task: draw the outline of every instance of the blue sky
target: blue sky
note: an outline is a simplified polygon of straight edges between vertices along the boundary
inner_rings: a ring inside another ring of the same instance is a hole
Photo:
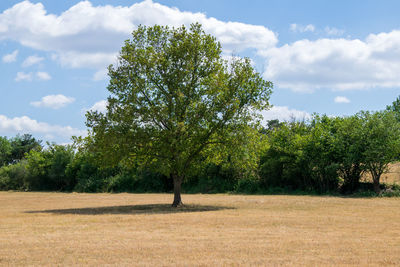
[[[0,136],[13,136],[18,133],[30,133],[39,139],[69,144],[71,135],[84,135],[86,131],[84,113],[90,109],[104,110],[108,94],[106,69],[107,65],[114,63],[120,47],[137,25],[166,24],[176,26],[199,21],[207,32],[214,35],[222,44],[225,57],[232,54],[251,57],[258,71],[267,79],[274,83],[274,91],[271,97],[272,110],[264,112],[266,119],[308,118],[314,112],[332,115],[350,115],[362,110],[381,110],[400,94],[400,21],[398,17],[400,9],[400,1],[371,1],[363,0],[341,1],[299,1],[277,0],[273,1],[193,0],[126,1],[122,0],[64,1],[21,1],[1,0],[0,5],[0,57],[1,89],[0,106]]]

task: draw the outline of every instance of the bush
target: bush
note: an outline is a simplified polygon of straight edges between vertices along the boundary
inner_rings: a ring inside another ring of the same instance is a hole
[[[26,167],[27,163],[26,159],[12,165],[5,166],[1,168],[0,169],[0,190],[22,190],[26,189],[26,185],[25,184],[27,179],[28,173]]]
[[[55,190],[67,191],[71,191],[74,187],[76,183],[76,178],[72,176],[66,175],[66,170],[67,166],[71,163],[74,157],[74,152],[70,146],[65,146],[53,145],[46,151],[49,162],[49,166],[47,175],[52,188]]]
[[[211,163],[205,166],[200,170],[198,174],[192,176],[184,186],[184,191],[192,193],[216,193],[233,191],[235,186],[236,179],[235,178],[236,175],[234,169],[231,167],[226,167]]]
[[[100,192],[104,190],[106,183],[104,177],[94,159],[93,155],[85,152],[81,152],[76,154],[72,161],[66,166],[65,175],[71,180],[75,181],[74,189],[72,190],[79,192]]]
[[[48,170],[50,166],[50,162],[46,156],[42,151],[31,150],[26,156],[27,163],[26,168],[27,172],[27,176],[25,180],[25,185],[27,190],[52,190],[53,188],[48,177]]]
[[[137,178],[135,174],[130,173],[126,172],[122,172],[122,173],[116,175],[108,178],[107,181],[106,191],[109,192],[133,192],[135,187],[135,183]]]
[[[100,176],[96,174],[95,175],[89,176],[82,178],[78,179],[78,183],[74,186],[74,191],[79,192],[90,192],[88,193],[104,192],[105,190],[106,184],[107,184],[105,179]]]
[[[238,193],[245,193],[250,194],[261,193],[261,188],[260,183],[257,179],[251,178],[244,178],[246,179],[242,179],[238,180],[238,182],[235,187],[235,192]]]
[[[158,172],[148,169],[144,169],[146,170],[142,170],[138,171],[136,178],[134,182],[133,189],[134,192],[168,192],[172,190],[173,186],[172,179],[170,179],[166,176]]]

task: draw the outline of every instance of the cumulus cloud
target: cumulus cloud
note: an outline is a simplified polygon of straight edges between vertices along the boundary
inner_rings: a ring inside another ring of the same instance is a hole
[[[342,96],[337,96],[336,98],[335,96],[334,102],[337,103],[348,103],[352,102],[346,97]]]
[[[64,107],[69,104],[73,103],[75,100],[74,98],[65,96],[60,94],[56,95],[49,95],[44,97],[39,101],[35,101],[30,103],[32,106],[37,107],[45,107],[54,109],[58,109]]]
[[[40,72],[36,72],[36,77],[40,80],[50,80],[51,78],[51,76],[46,72],[42,72],[38,71]]]
[[[351,40],[345,39],[320,39],[315,41],[303,40],[270,49],[265,51],[261,51],[260,55],[266,58],[267,66],[264,77],[275,82],[278,86],[292,89],[298,91],[311,91],[321,88],[325,88],[339,90],[362,89],[376,87],[396,87],[400,86],[400,77],[398,74],[400,71],[400,31],[395,30],[389,33],[371,34],[364,40],[355,39]]]
[[[2,60],[4,63],[8,63],[15,62],[18,54],[19,52],[18,50],[14,50],[12,53],[4,55],[2,58]]]
[[[108,104],[107,100],[103,100],[96,102],[93,106],[88,109],[85,110],[85,112],[88,111],[97,111],[102,113],[106,113],[107,109],[107,104]]]
[[[341,90],[363,89],[377,87],[400,87],[400,31],[396,30],[386,33],[372,34],[364,39],[349,39],[339,38],[333,39],[301,40],[278,47],[277,35],[266,27],[236,22],[224,22],[200,13],[187,12],[147,0],[128,6],[94,6],[88,1],[80,2],[60,14],[48,14],[43,4],[23,1],[0,13],[0,40],[13,40],[24,46],[52,54],[52,59],[67,67],[78,68],[86,67],[94,69],[93,80],[104,79],[104,68],[110,64],[115,63],[118,52],[124,41],[139,24],[148,25],[160,24],[173,26],[188,25],[194,22],[200,22],[206,31],[216,37],[221,43],[225,54],[237,53],[249,49],[254,49],[259,60],[263,61],[265,78],[274,82],[277,87],[288,88],[297,91],[313,91],[318,89]],[[317,32],[314,24],[302,25],[293,23],[289,28],[295,32]],[[15,81],[41,79],[38,75],[20,72]],[[330,36],[341,36],[345,31],[327,26],[323,31]]]
[[[74,135],[79,136],[84,136],[87,134],[86,131],[81,130],[67,126],[52,125],[44,122],[39,122],[26,116],[10,118],[4,115],[0,115],[0,132],[7,133],[20,133],[25,132],[42,134],[49,135],[55,135],[69,138]]]
[[[304,26],[304,25],[295,24],[291,24],[290,26],[290,30],[293,32],[301,32],[299,33],[308,32],[314,32],[315,30],[315,26],[311,24],[309,24]]]
[[[88,1],[83,1],[78,3],[59,15],[48,14],[42,3],[35,4],[28,1],[21,2],[6,10],[0,14],[0,39],[10,39],[18,42],[25,46],[43,51],[49,51],[54,54],[53,59],[58,60],[61,64],[71,67],[89,67],[101,69],[115,61],[118,52],[124,40],[129,38],[130,33],[140,24],[147,25],[161,24],[173,26],[188,25],[194,22],[200,22],[208,33],[213,34],[220,41],[227,52],[239,52],[245,49],[267,49],[276,45],[277,39],[275,33],[265,27],[235,22],[225,22],[209,17],[202,13],[183,12],[176,8],[168,7],[148,0],[128,6],[94,6]]]
[[[17,82],[24,81],[31,81],[32,79],[32,73],[18,72],[17,73],[17,74],[15,78],[16,83]]]
[[[32,55],[34,56],[30,56],[25,59],[22,64],[22,67],[27,67],[31,66],[35,64],[37,64],[44,60],[44,58],[42,57],[38,57],[40,56]]]
[[[264,111],[260,114],[263,116],[263,121],[265,122],[271,120],[277,119],[281,121],[303,120],[307,120],[311,118],[311,115],[307,112],[290,108],[286,106],[273,106],[270,110]]]

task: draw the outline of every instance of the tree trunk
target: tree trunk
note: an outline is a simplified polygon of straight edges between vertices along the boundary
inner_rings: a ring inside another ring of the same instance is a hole
[[[172,204],[172,207],[176,207],[184,205],[183,204],[181,200],[181,184],[183,179],[182,178],[175,175],[173,175],[174,191],[174,200]]]
[[[375,193],[380,194],[381,190],[380,189],[380,175],[378,176],[374,176],[373,179],[373,190],[374,188]]]
[[[380,192],[380,177],[382,173],[383,172],[380,172],[375,169],[371,171],[371,175],[373,180],[373,188],[375,192],[375,193],[380,194],[381,190]]]

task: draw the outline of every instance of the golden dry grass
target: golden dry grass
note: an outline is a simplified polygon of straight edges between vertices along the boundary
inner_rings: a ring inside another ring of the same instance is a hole
[[[297,196],[192,195],[183,195],[184,202],[190,205],[177,210],[164,204],[171,202],[173,196],[166,194],[81,194],[0,192],[0,265],[12,266],[21,265],[51,266],[70,265],[167,266],[226,266],[305,265],[309,266],[334,265],[400,265],[400,198],[369,198],[362,199],[331,197]]]

